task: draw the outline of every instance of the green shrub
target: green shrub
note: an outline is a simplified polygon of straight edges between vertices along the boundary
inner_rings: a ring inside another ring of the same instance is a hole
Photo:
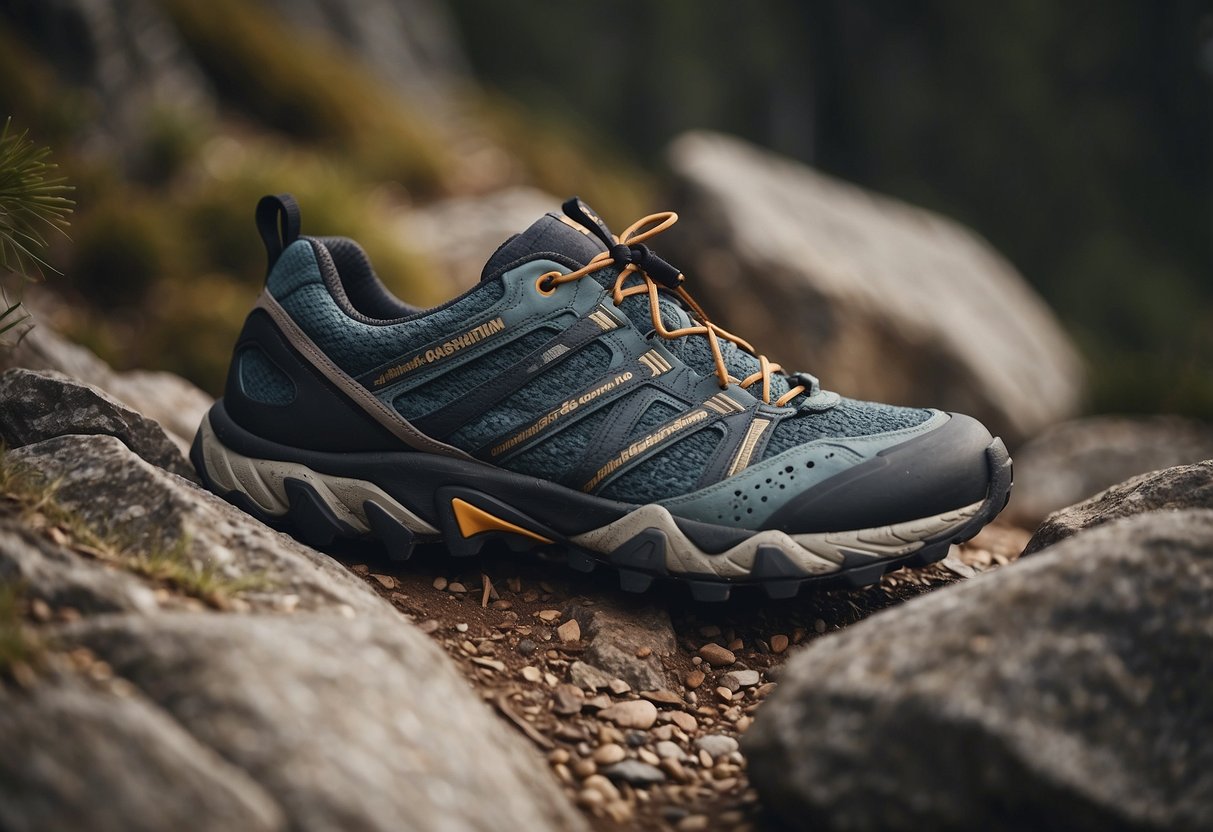
[[[359,66],[356,58],[327,41],[293,29],[264,10],[241,0],[208,0],[207,4],[186,0],[162,0],[180,32],[225,101],[231,103],[261,123],[298,139],[319,142],[359,165],[369,177],[396,180],[420,196],[444,193],[455,162],[429,120],[414,113],[395,91]]]

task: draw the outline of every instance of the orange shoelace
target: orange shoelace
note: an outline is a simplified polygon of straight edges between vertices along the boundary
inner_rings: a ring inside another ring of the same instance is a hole
[[[621,268],[612,288],[613,303],[617,306],[627,297],[647,293],[653,326],[656,333],[668,340],[699,334],[708,341],[721,388],[726,388],[732,382],[745,389],[762,380],[762,401],[771,405],[770,392],[771,375],[782,371],[781,364],[770,362],[764,355],[757,353],[748,342],[711,322],[705,312],[681,284],[683,276],[677,275],[677,285],[671,287],[655,281],[639,263],[629,262]],[[677,213],[667,211],[648,215],[634,223],[615,238],[616,243],[649,256],[648,250],[639,244],[667,230],[677,222]],[[603,251],[580,269],[567,273],[555,271],[542,275],[537,282],[542,290],[549,291],[561,284],[573,281],[618,264],[612,252]],[[660,318],[660,291],[671,292],[681,299],[697,321],[694,325],[672,330],[667,329]],[[720,345],[721,337],[758,358],[760,368],[743,379],[737,379],[729,374]],[[772,403],[781,407],[806,390],[805,385],[795,385]],[[634,274],[640,276],[644,282],[626,288],[622,285]]]

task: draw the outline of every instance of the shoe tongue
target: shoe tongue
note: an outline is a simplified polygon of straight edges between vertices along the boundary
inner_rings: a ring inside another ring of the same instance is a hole
[[[555,213],[548,213],[541,217],[525,231],[507,240],[488,260],[481,275],[482,280],[495,276],[505,267],[520,260],[531,259],[544,255],[559,255],[581,267],[587,264],[592,258],[607,249],[600,240],[572,220]]]

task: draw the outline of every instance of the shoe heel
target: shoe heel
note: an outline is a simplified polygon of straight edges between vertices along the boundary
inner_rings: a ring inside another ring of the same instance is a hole
[[[392,559],[405,560],[410,556],[418,535],[437,535],[438,531],[371,482],[319,472],[299,463],[246,456],[226,446],[214,432],[209,413],[203,420],[191,448],[190,458],[206,486],[227,501],[272,527],[289,533],[308,545],[324,548],[339,538],[375,538],[384,543]]]

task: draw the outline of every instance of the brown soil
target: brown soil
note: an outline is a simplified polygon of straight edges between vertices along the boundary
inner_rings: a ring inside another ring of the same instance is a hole
[[[772,826],[762,815],[739,753],[701,758],[691,743],[704,734],[740,735],[748,726],[762,701],[776,686],[781,664],[798,646],[835,631],[904,600],[1014,560],[1029,535],[1018,529],[994,524],[968,544],[954,548],[947,560],[924,569],[896,571],[869,589],[805,592],[795,600],[773,602],[758,593],[740,593],[727,604],[695,604],[681,586],[655,586],[648,599],[668,610],[677,636],[678,651],[663,659],[669,676],[683,681],[669,703],[659,703],[658,723],[646,731],[621,730],[596,716],[600,706],[637,698],[638,691],[587,693],[584,707],[570,715],[557,713],[557,686],[569,682],[569,667],[586,648],[580,640],[563,644],[556,631],[569,604],[594,605],[622,597],[613,572],[607,568],[585,576],[568,569],[556,556],[517,555],[496,547],[475,558],[453,559],[438,547],[423,547],[406,563],[389,563],[377,546],[347,545],[331,552],[433,637],[451,655],[480,694],[547,757],[553,772],[598,829],[743,829]],[[621,745],[629,757],[659,765],[667,775],[665,782],[653,786],[605,785],[592,758],[601,745]],[[740,668],[760,671],[761,683],[728,696],[717,690],[723,674]],[[734,651],[738,663],[715,670],[695,657],[699,649],[710,641]],[[653,749],[660,739],[676,743],[688,756],[682,764],[659,763]],[[692,691],[684,684],[692,671],[702,671],[706,679]]]

